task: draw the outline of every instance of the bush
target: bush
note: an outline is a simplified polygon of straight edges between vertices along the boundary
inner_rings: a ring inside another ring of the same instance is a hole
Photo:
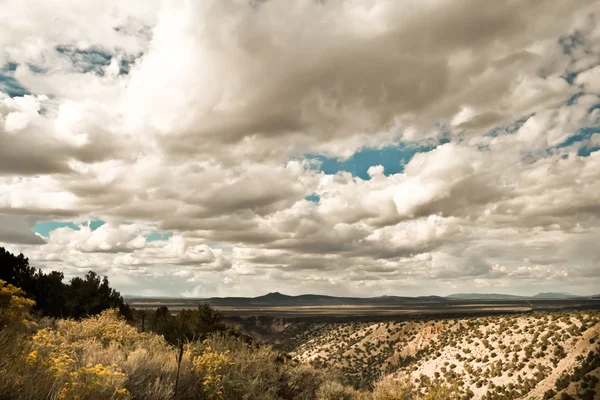
[[[33,324],[30,312],[35,303],[34,301],[26,298],[24,292],[20,289],[0,279],[0,331],[7,329],[19,330],[32,328]]]
[[[356,392],[349,388],[344,386],[338,382],[332,381],[327,381],[320,386],[317,392],[317,398],[320,400],[352,400],[356,398]]]
[[[414,400],[418,399],[416,389],[408,376],[403,376],[399,378],[394,378],[391,374],[376,383],[373,392],[373,400]]]
[[[30,389],[44,385],[43,377],[35,371],[29,371],[22,356],[29,350],[29,338],[36,326],[31,317],[30,312],[34,302],[24,297],[24,293],[18,288],[0,279],[0,398],[10,398],[9,394],[15,394],[13,398],[26,399],[33,399],[38,398],[34,390],[33,394]]]
[[[315,399],[322,395],[331,399],[353,399],[354,390],[343,386],[326,373],[295,362],[268,347],[250,343],[244,339],[222,333],[211,334],[203,341],[186,343],[179,349],[169,345],[163,337],[152,333],[140,333],[113,310],[80,321],[60,320],[53,327],[41,329],[31,337],[26,337],[19,351],[10,353],[10,373],[0,375],[0,399],[30,399],[53,398],[76,399],[175,399],[179,400],[196,399],[291,399],[304,400]]]
[[[91,400],[96,399],[127,400],[131,398],[128,390],[123,387],[126,379],[126,375],[118,370],[117,366],[104,366],[99,364],[92,367],[82,367],[70,373],[67,381],[58,396],[61,399],[87,399]]]

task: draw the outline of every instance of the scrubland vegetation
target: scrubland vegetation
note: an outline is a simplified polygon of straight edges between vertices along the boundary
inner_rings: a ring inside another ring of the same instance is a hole
[[[283,333],[288,338],[282,342],[285,349],[292,352],[296,359],[324,369],[338,369],[355,388],[371,389],[383,380],[395,379],[409,383],[419,391],[426,393],[437,386],[444,385],[455,393],[457,399],[515,399],[520,398],[593,399],[600,398],[598,379],[600,375],[600,311],[568,312],[542,313],[429,321],[415,321],[368,323],[319,323],[287,326]]]
[[[248,338],[228,330],[209,333],[203,340],[185,340],[176,345],[169,344],[164,336],[149,332],[142,332],[118,314],[118,310],[106,310],[98,315],[78,320],[41,318],[36,321],[29,312],[34,303],[19,289],[0,280],[0,348],[6,349],[0,360],[0,399],[304,399],[350,400],[355,399],[449,399],[447,388],[440,386],[438,390],[447,397],[432,397],[419,394],[415,386],[401,380],[386,380],[381,382],[373,393],[356,390],[342,384],[343,377],[333,371],[315,368],[305,363],[298,362],[266,345],[257,344]]]
[[[0,398],[9,399],[229,399],[274,399],[278,398],[305,399],[319,398],[320,392],[329,388],[320,384],[326,380],[326,374],[288,359],[266,346],[259,346],[222,333],[213,334],[201,341],[186,342],[180,347],[170,345],[161,335],[140,332],[111,309],[80,321],[66,320],[33,322],[26,310],[31,304],[15,287],[3,285],[0,346],[7,351],[0,362]],[[335,390],[344,391],[340,384]]]
[[[78,305],[75,301],[62,310],[72,310],[67,318],[58,318],[48,303],[36,307],[36,301],[42,299],[46,275],[29,267],[26,258],[3,252],[0,268],[9,281],[0,281],[0,399],[286,399],[319,400],[500,399],[532,398],[547,399],[598,399],[600,368],[600,312],[584,311],[441,320],[368,323],[318,323],[288,324],[281,333],[282,345],[277,349],[258,342],[224,323],[222,314],[205,305],[173,315],[165,306],[152,311],[128,309],[118,292],[94,274],[68,284],[59,279],[53,288],[65,289],[67,299],[85,299],[89,305]],[[29,282],[29,292],[15,286],[13,282]]]
[[[40,284],[47,275],[30,267],[26,258],[12,255],[2,249],[2,273],[11,283],[0,279],[0,366],[0,399],[300,399],[403,399],[405,393],[413,398],[420,398],[413,388],[400,382],[383,382],[377,394],[356,390],[341,383],[343,377],[330,370],[318,369],[255,341],[222,322],[222,315],[205,305],[173,315],[164,306],[153,312],[131,310],[123,304],[121,296],[93,273],[84,280],[76,280],[77,285],[63,283],[62,274],[50,273],[57,278],[54,289],[65,290],[64,296],[83,297],[96,306],[78,309],[87,311],[82,315],[68,315],[72,318],[57,318],[51,308],[36,306],[36,301],[45,295],[38,289],[48,287]],[[26,282],[29,293],[15,286],[11,282]]]

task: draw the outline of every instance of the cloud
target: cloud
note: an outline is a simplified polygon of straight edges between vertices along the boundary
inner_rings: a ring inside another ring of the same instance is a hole
[[[599,91],[600,11],[593,0],[545,3],[501,2],[481,8],[474,0],[392,2],[387,0],[143,2],[93,2],[80,7],[64,0],[36,3],[8,0],[0,16],[0,243],[15,251],[24,251],[38,267],[63,269],[71,277],[93,268],[114,278],[123,291],[187,296],[249,294],[271,291],[346,294],[425,294],[458,291],[477,285],[523,293],[554,289],[591,293],[599,282],[596,250],[600,212]],[[45,240],[30,231],[37,221],[71,222],[81,229],[57,228]],[[108,222],[94,231],[80,222],[96,218]]]
[[[416,124],[422,129],[459,111],[458,106],[473,105],[474,115],[495,113],[494,123],[510,118],[516,113],[561,101],[571,91],[556,71],[548,71],[544,78],[534,73],[548,58],[559,57],[560,47],[549,44],[571,28],[573,18],[582,20],[594,2],[578,1],[565,8],[558,4],[552,6],[500,4],[484,10],[468,1],[411,3],[399,8],[391,2],[322,2],[298,1],[291,7],[276,0],[251,7],[242,2],[208,2],[164,9],[159,15],[150,49],[136,67],[127,94],[132,126],[158,130],[172,138],[175,130],[179,139],[201,151],[206,136],[223,143],[233,143],[252,135],[264,138],[298,133],[321,140],[345,135],[347,131],[372,132]],[[539,15],[540,24],[531,24],[526,15]],[[196,111],[181,118],[179,110],[191,108]]]
[[[26,245],[38,245],[47,243],[44,239],[32,232],[32,228],[34,223],[34,218],[0,214],[0,242],[6,243]]]

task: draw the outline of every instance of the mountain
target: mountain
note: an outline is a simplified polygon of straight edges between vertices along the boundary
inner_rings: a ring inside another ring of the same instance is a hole
[[[157,300],[167,300],[180,299],[180,297],[166,296],[156,296],[146,295],[128,294],[124,294],[121,296],[125,299],[129,300],[133,299],[140,300],[146,299]]]
[[[533,298],[546,299],[559,299],[574,298],[578,297],[571,294],[565,293],[547,292],[543,292],[545,293],[539,293],[532,297],[535,297]]]
[[[411,304],[445,304],[450,300],[437,296],[408,297],[392,296],[383,296],[367,298],[345,297],[339,297],[323,295],[309,294],[294,296],[285,295],[278,292],[273,292],[265,295],[251,298],[249,297],[216,297],[200,300],[214,306],[242,306],[254,307],[261,306],[265,307],[280,306],[337,306],[350,305],[354,306],[365,305],[377,306]]]
[[[278,292],[272,292],[265,295],[257,297],[254,298],[255,301],[263,302],[284,302],[288,301],[293,298],[292,297],[292,296],[285,295]]]
[[[493,293],[459,293],[446,296],[447,299],[460,300],[519,300],[536,299],[540,300],[551,299],[573,299],[581,297],[567,293],[553,292],[544,292],[531,296],[523,296],[503,294]],[[594,297],[593,295],[588,297]]]
[[[470,303],[476,301],[489,302],[506,301],[515,301],[519,302],[575,299],[580,297],[564,293],[540,293],[534,296],[521,296],[493,293],[457,293],[445,297],[437,296],[420,296],[416,297],[398,296],[381,296],[364,298],[358,297],[341,297],[313,294],[307,294],[292,296],[276,292],[272,292],[258,297],[227,297],[193,298],[155,297],[133,296],[126,296],[127,300],[140,303],[159,302],[168,306],[194,306],[200,303],[205,303],[213,306],[226,307],[315,307],[342,306],[394,306],[398,307],[409,306],[423,307],[434,306],[451,306],[460,303]],[[593,296],[586,296],[586,298],[596,298]]]
[[[459,293],[457,294],[453,294],[445,297],[448,299],[467,300],[513,300],[524,299],[528,297],[514,295],[491,293]]]

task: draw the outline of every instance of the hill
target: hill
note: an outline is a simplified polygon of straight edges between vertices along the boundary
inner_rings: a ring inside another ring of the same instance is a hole
[[[567,293],[555,292],[544,292],[531,296],[524,296],[493,293],[459,293],[446,296],[449,299],[472,300],[516,300],[539,299],[575,299],[581,297],[589,297],[587,296],[578,296]]]
[[[449,299],[472,300],[510,300],[525,299],[528,297],[522,296],[493,293],[459,293],[455,294],[449,295],[445,297]]]
[[[578,311],[423,321],[324,323],[291,323],[277,336],[276,345],[294,355],[297,359],[323,369],[339,369],[355,387],[369,388],[381,377],[385,380],[407,380],[415,382],[417,387],[424,390],[436,382],[458,389],[460,399],[571,399],[597,399],[596,394],[600,392],[600,348],[597,343],[600,338],[600,311]]]
[[[578,297],[571,294],[565,293],[549,292],[545,292],[543,293],[539,293],[532,297],[535,297],[533,298],[554,299],[559,299],[574,298]]]
[[[158,301],[165,304],[197,304],[204,303],[214,306],[241,307],[291,307],[296,306],[300,307],[323,306],[383,306],[449,304],[453,304],[458,300],[471,301],[478,300],[493,301],[497,300],[516,301],[525,301],[533,299],[541,300],[548,299],[575,299],[581,297],[565,293],[555,293],[551,292],[541,293],[534,296],[523,296],[494,293],[459,293],[446,296],[396,296],[356,297],[342,297],[314,294],[305,294],[294,296],[284,294],[277,292],[272,292],[261,296],[253,297],[218,297],[204,298],[158,297],[128,295],[124,296],[129,302],[140,303],[144,301]],[[595,298],[599,296],[585,296],[585,298]]]
[[[449,301],[443,297],[435,296],[407,297],[393,296],[382,296],[365,298],[351,297],[339,297],[323,295],[309,294],[294,296],[285,295],[278,292],[274,292],[262,296],[254,297],[216,297],[204,299],[195,299],[198,302],[205,303],[215,306],[237,306],[241,307],[258,306],[270,307],[285,306],[339,306],[346,305],[350,306],[371,305],[389,305],[446,303]],[[194,301],[194,299],[185,299],[188,301]]]

